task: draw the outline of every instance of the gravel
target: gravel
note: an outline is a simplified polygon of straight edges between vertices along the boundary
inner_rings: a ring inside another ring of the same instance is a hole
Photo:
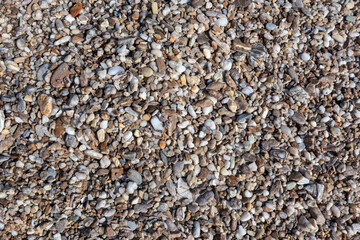
[[[239,239],[357,239],[360,233],[359,212],[360,99],[359,94],[360,21],[358,1],[246,0],[98,1],[2,0],[0,11],[0,231],[2,239],[162,239]]]

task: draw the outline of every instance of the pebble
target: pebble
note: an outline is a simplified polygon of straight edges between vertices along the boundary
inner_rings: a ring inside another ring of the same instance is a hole
[[[24,50],[26,46],[26,41],[24,39],[20,38],[21,39],[16,40],[16,45],[20,50]]]
[[[8,60],[6,60],[5,63],[6,67],[8,71],[13,72],[15,73],[20,71],[20,68],[16,62]]]
[[[101,168],[108,168],[111,164],[111,162],[109,158],[105,156],[106,157],[102,157],[100,161],[100,164]]]
[[[113,76],[124,73],[125,71],[122,67],[118,66],[113,66],[115,67],[111,67],[108,71],[108,74],[111,76]]]
[[[250,220],[252,217],[251,213],[247,212],[245,212],[241,214],[240,219],[242,222],[246,222]]]
[[[127,185],[126,191],[130,194],[133,194],[137,188],[139,186],[134,182],[129,182]]]
[[[153,71],[151,68],[147,67],[146,67],[142,69],[142,75],[143,73],[144,77],[148,77],[152,76],[154,72]]]
[[[254,115],[247,113],[246,113],[239,115],[237,118],[237,122],[239,122],[239,123],[244,121],[252,117]]]
[[[248,96],[250,96],[254,93],[253,89],[249,86],[246,86],[246,87],[242,89],[242,93]]]
[[[128,178],[132,181],[136,183],[137,185],[141,185],[143,180],[142,181],[142,177],[140,173],[135,170],[131,169],[130,169],[127,174]]]
[[[160,121],[158,117],[155,116],[151,118],[151,124],[154,129],[158,131],[163,131],[164,129],[162,122]]]
[[[92,158],[97,159],[101,159],[103,156],[104,155],[96,151],[92,150],[86,150],[84,151],[85,155],[86,155]]]
[[[225,27],[228,25],[228,19],[225,17],[221,17],[223,18],[220,18],[213,23],[216,24],[220,26]]]
[[[71,40],[71,36],[67,36],[63,37],[58,40],[54,42],[54,45],[58,46],[56,45],[62,45],[70,41]]]
[[[127,223],[129,227],[132,231],[135,231],[137,228],[137,224],[135,222],[131,221],[127,221]]]
[[[209,191],[210,192],[207,192],[199,196],[196,201],[199,205],[200,206],[208,205],[214,198],[214,193]]]
[[[65,83],[70,74],[69,67],[70,66],[66,63],[62,63],[55,71],[51,76],[51,80],[50,80],[53,87],[58,88],[63,88],[65,85]]]
[[[297,123],[301,125],[304,125],[306,122],[306,118],[303,116],[304,115],[298,112],[295,112],[293,116],[292,115],[292,120],[293,120]]]
[[[75,136],[71,135],[66,135],[65,142],[68,147],[76,148],[77,147],[79,143]]]
[[[305,53],[302,53],[301,58],[303,61],[308,61],[312,58],[311,57],[308,53],[303,52]]]
[[[266,27],[267,30],[272,31],[276,29],[277,27],[275,24],[271,23],[267,23],[265,27]]]
[[[3,110],[0,110],[0,134],[3,130],[5,125],[5,115]]]
[[[69,98],[68,102],[68,106],[71,108],[76,107],[79,103],[79,99],[78,95],[74,94]]]
[[[50,64],[43,64],[39,69],[37,72],[37,80],[39,81],[43,81],[46,73],[48,70],[50,66]]]
[[[40,109],[41,113],[45,115],[46,116],[50,116],[51,113],[53,109],[53,99],[49,96],[45,95],[47,94],[43,94],[38,97],[38,102]]]
[[[193,225],[192,234],[194,238],[199,238],[200,236],[201,231],[200,227],[200,223],[197,221],[195,221]]]
[[[66,228],[68,221],[65,219],[58,221],[55,225],[56,230],[60,233],[64,232],[64,231]]]

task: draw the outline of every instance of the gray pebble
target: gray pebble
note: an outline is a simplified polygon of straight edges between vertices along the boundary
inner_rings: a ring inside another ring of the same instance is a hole
[[[192,234],[194,238],[199,238],[200,236],[201,231],[200,230],[200,223],[197,221],[195,221],[193,225]]]
[[[113,66],[115,67],[111,67],[108,71],[108,73],[110,76],[114,76],[115,75],[124,73],[125,71],[122,67],[118,66]]]
[[[56,230],[61,233],[65,230],[68,222],[67,219],[63,219],[59,221],[55,224],[55,226]]]
[[[241,123],[242,122],[246,120],[247,119],[251,118],[253,115],[248,113],[246,113],[239,115],[237,118],[237,122]]]
[[[72,135],[66,135],[65,140],[65,142],[66,146],[70,147],[75,148],[77,147],[79,143],[76,137]]]
[[[140,173],[135,170],[131,169],[130,169],[127,174],[128,178],[132,181],[136,183],[137,185],[141,185],[142,183],[142,177]]]
[[[272,23],[267,23],[265,27],[266,27],[267,30],[271,31],[276,29],[277,27],[278,26]]]
[[[199,196],[196,201],[199,205],[199,206],[203,206],[209,204],[214,198],[214,193],[210,191],[208,192],[207,192]]]
[[[43,64],[39,69],[37,72],[37,80],[39,81],[43,81],[46,73],[47,73],[48,70],[50,66],[50,64],[46,63],[47,64]]]

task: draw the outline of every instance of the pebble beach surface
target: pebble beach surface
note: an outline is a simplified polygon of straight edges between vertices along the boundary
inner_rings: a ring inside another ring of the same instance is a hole
[[[75,239],[194,239],[335,240],[360,239],[360,81],[360,2],[352,0],[69,0],[1,0],[0,5],[0,239],[56,240]]]

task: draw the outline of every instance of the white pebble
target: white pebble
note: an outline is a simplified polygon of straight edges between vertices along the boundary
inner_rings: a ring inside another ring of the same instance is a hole
[[[302,53],[301,57],[303,61],[309,61],[311,58],[309,54],[307,53]]]
[[[122,67],[118,66],[113,66],[115,67],[111,67],[108,72],[109,75],[113,76],[119,74],[124,73],[125,71]]]
[[[127,184],[127,188],[126,189],[129,194],[133,194],[134,192],[137,188],[138,187],[136,183],[134,182],[130,182]]]
[[[71,39],[71,37],[70,36],[66,36],[64,37],[63,37],[54,42],[54,45],[59,46],[57,45],[61,45],[70,41]]]
[[[159,119],[158,117],[154,116],[153,118],[152,116],[151,123],[151,124],[155,130],[160,131],[164,130],[163,124],[162,123]]]

